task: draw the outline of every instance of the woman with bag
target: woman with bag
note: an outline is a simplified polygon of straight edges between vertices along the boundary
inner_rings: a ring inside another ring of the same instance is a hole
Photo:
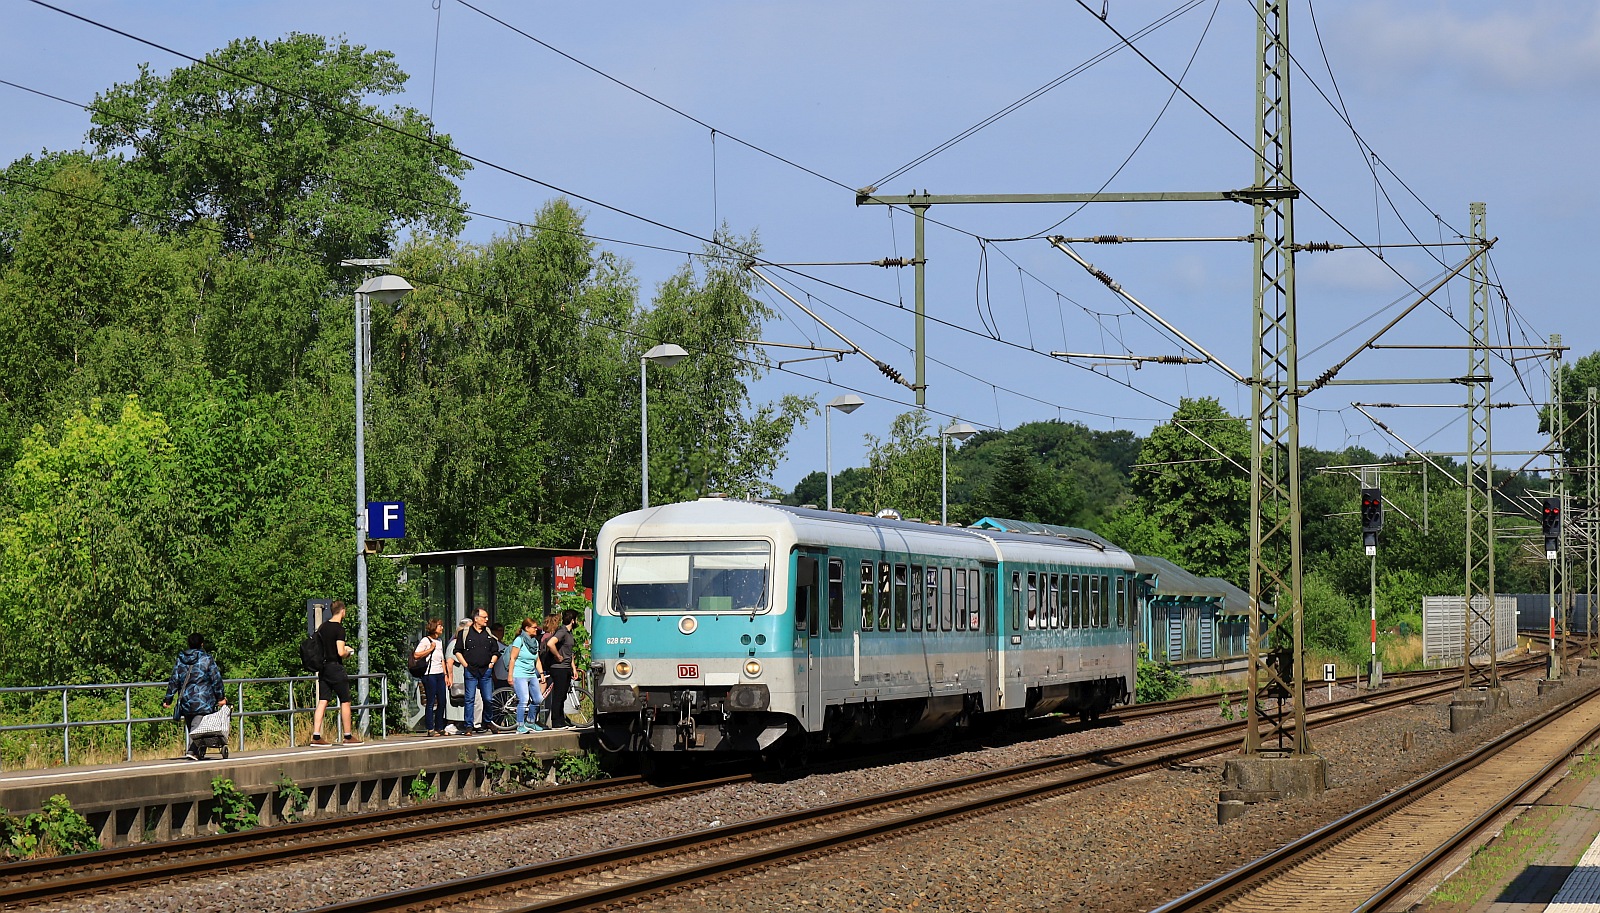
[[[545,681],[539,652],[540,632],[537,624],[532,617],[523,619],[520,633],[512,642],[510,653],[509,680],[517,696],[517,733],[523,733],[543,731],[536,721]]]
[[[419,664],[421,673],[418,677],[422,685],[423,695],[423,719],[427,737],[440,737],[445,726],[446,672],[443,644],[440,638],[444,631],[443,619],[435,618],[428,621],[423,635],[413,652],[413,663]]]
[[[174,711],[174,720],[181,719],[185,724],[186,741],[196,719],[216,712],[223,699],[223,679],[215,660],[203,650],[204,642],[202,634],[192,633],[187,639],[188,648],[178,653],[162,707],[172,706],[175,695],[178,701]],[[186,759],[198,761],[204,758],[206,749],[190,743],[185,754]]]

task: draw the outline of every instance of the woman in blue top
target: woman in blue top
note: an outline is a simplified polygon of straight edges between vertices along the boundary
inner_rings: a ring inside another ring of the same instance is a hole
[[[511,645],[509,680],[518,698],[517,721],[517,733],[542,732],[543,728],[535,723],[539,706],[544,675],[538,647],[541,635],[536,622],[531,617],[522,620],[520,632]]]

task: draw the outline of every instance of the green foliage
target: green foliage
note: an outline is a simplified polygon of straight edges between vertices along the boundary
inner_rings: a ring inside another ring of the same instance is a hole
[[[913,411],[897,415],[891,423],[887,436],[881,439],[871,434],[864,435],[868,450],[868,466],[864,471],[862,488],[843,492],[836,486],[835,504],[851,511],[877,512],[886,509],[897,509],[903,517],[937,521],[940,515],[941,477],[939,439],[929,432],[929,419],[925,412]]]
[[[276,792],[283,804],[282,816],[285,821],[292,823],[299,822],[310,805],[310,795],[285,773],[280,770],[280,778],[276,784]],[[215,780],[213,786],[215,792],[216,786]]]
[[[1360,610],[1352,600],[1340,593],[1321,575],[1313,573],[1304,575],[1302,588],[1303,604],[1303,632],[1306,649],[1324,651],[1348,658],[1355,658],[1368,641],[1365,621],[1369,613]]]
[[[254,828],[259,825],[259,818],[249,797],[239,790],[231,779],[217,777],[212,779],[213,796],[215,803],[212,807],[212,816],[222,833],[238,832]]]
[[[585,782],[604,778],[608,775],[604,771],[599,758],[594,752],[574,752],[560,750],[551,765],[558,783]]]
[[[23,859],[77,854],[102,849],[94,831],[83,816],[74,810],[65,795],[55,794],[44,800],[40,811],[20,818],[11,815],[4,809],[0,809],[0,859]]]
[[[1188,691],[1189,684],[1185,675],[1165,661],[1152,661],[1147,658],[1142,646],[1137,659],[1136,682],[1136,702],[1142,704],[1174,699],[1183,695]]]
[[[408,797],[415,803],[421,803],[433,800],[438,795],[438,787],[428,775],[425,769],[419,769],[418,773],[408,782],[407,791]]]
[[[311,245],[329,262],[384,254],[401,226],[450,234],[464,225],[455,179],[470,167],[419,111],[405,106],[384,110],[365,102],[368,97],[400,94],[408,77],[395,64],[391,53],[294,32],[281,40],[237,39],[199,63],[159,77],[142,65],[138,79],[113,87],[95,98],[88,137],[100,154],[122,154],[125,180],[139,210],[159,214],[158,231],[204,224],[220,227],[229,248],[243,249],[268,240]]]

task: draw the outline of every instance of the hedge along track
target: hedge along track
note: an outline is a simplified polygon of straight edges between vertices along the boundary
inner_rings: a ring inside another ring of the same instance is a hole
[[[652,787],[636,776],[512,795],[440,802],[228,834],[120,848],[84,854],[0,865],[0,905],[47,903],[85,894],[135,890],[142,885],[273,864],[311,852],[322,853],[450,836],[518,823],[532,811],[600,811],[702,792],[755,778],[751,773],[739,773],[663,787]],[[1170,737],[1066,756],[1046,763],[1058,766],[1096,764],[1174,743]],[[1133,707],[1140,716],[1191,711],[1215,704],[1220,695]],[[1423,691],[1416,701],[1443,693],[1455,685],[1430,673],[1428,684],[1373,693],[1388,700]],[[1239,723],[1197,729],[1177,738],[1190,740],[1236,732]],[[1316,708],[1317,712],[1349,705],[1369,706],[1376,696],[1366,694]],[[826,771],[833,765],[823,764],[795,774]]]
[[[321,907],[321,913],[378,913],[382,911],[496,911],[522,913],[583,910],[626,905],[907,834],[1005,808],[1103,784],[1207,756],[1238,750],[1241,725],[1235,723],[1149,740],[1099,752],[1040,761],[930,785],[902,789],[799,812],[784,814],[444,882]],[[1391,692],[1337,708],[1319,708],[1308,717],[1308,725],[1330,725],[1450,693],[1460,685],[1455,680]]]
[[[1449,765],[1286,846],[1158,908],[1151,913],[1294,911],[1302,913],[1384,910],[1412,884],[1481,835],[1513,807],[1537,797],[1572,758],[1600,737],[1600,692],[1586,690]]]

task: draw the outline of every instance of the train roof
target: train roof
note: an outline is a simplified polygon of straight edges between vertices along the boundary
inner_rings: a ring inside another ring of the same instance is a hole
[[[1133,556],[1100,538],[1006,532],[1000,530],[956,527],[765,502],[712,497],[648,508],[623,514],[610,520],[601,531],[601,539],[629,535],[628,526],[642,534],[648,527],[671,535],[673,530],[686,535],[709,523],[758,526],[781,520],[804,542],[828,542],[866,548],[892,547],[965,556],[987,560],[1062,561],[1064,549],[1076,552],[1084,562],[1133,569]]]

